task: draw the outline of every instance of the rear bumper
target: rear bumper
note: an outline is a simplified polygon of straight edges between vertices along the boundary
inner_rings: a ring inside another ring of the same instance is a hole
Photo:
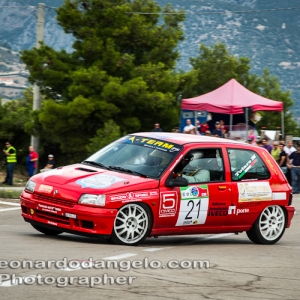
[[[102,237],[107,237],[111,235],[113,228],[116,215],[118,211],[117,209],[112,209],[98,208],[79,205],[74,203],[74,207],[68,207],[61,205],[47,203],[39,201],[33,201],[21,196],[20,201],[23,219],[27,222],[54,230],[87,236]]]
[[[286,228],[289,228],[291,224],[291,221],[294,215],[295,211],[295,207],[293,206],[285,206],[285,207],[287,214],[287,219]]]

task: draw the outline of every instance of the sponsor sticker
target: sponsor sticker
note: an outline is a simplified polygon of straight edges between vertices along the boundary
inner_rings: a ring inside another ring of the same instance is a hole
[[[228,215],[234,214],[235,215],[243,214],[245,213],[249,213],[250,209],[249,211],[249,208],[238,208],[235,206],[229,206],[228,209]]]
[[[82,188],[92,188],[97,189],[102,188],[106,188],[114,184],[115,183],[126,180],[123,178],[121,178],[117,176],[112,176],[108,175],[98,174],[99,175],[90,176],[86,178],[77,180],[76,183],[80,185],[81,185]]]
[[[267,182],[250,182],[246,183],[237,183],[239,195],[238,198],[238,202],[242,202],[261,201],[267,201],[272,200],[272,191],[269,183]]]
[[[38,191],[46,193],[50,193],[49,194],[52,192],[53,188],[52,186],[41,184],[39,187]]]
[[[162,192],[160,195],[159,218],[160,217],[171,217],[175,216],[176,212],[177,212],[178,198],[177,192],[169,191],[171,192]]]
[[[158,192],[146,192],[143,191],[139,192],[130,192],[119,194],[112,195],[108,195],[109,200],[113,202],[113,201],[117,201],[136,200],[140,200],[150,198],[157,198],[158,194]]]
[[[61,212],[61,208],[59,208],[47,205],[41,204],[39,202],[38,206],[38,210],[39,209],[42,211],[50,212],[56,214],[59,212]]]

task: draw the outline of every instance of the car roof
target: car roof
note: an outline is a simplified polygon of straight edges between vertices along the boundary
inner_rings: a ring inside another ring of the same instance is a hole
[[[131,135],[147,137],[148,138],[156,139],[165,140],[169,142],[176,143],[182,145],[190,143],[209,143],[226,144],[245,145],[250,146],[250,145],[242,141],[237,141],[221,138],[207,136],[188,134],[179,133],[165,132],[139,132],[137,133],[132,133]]]

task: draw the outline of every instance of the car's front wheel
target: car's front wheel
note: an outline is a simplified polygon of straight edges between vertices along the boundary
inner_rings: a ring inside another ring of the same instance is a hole
[[[111,241],[116,244],[131,245],[131,246],[136,245],[141,242],[149,235],[152,225],[152,216],[151,212],[149,208],[146,204],[142,203],[133,203],[122,206],[119,211],[115,219],[114,226],[111,238]]]
[[[62,231],[58,231],[49,229],[44,227],[33,224],[31,224],[33,227],[34,228],[38,231],[46,235],[51,235],[53,236],[63,233]]]
[[[253,242],[257,244],[274,244],[279,241],[284,233],[286,225],[286,215],[284,210],[282,207],[275,205],[269,206],[264,209],[259,216],[255,222],[250,230],[246,232],[249,239]]]

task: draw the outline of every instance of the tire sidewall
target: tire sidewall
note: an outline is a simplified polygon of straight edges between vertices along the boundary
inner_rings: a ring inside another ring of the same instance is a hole
[[[264,208],[264,209],[258,217],[254,225],[254,231],[258,240],[259,240],[260,244],[264,244],[271,245],[276,243],[280,240],[283,235],[285,231],[287,219],[287,215],[286,212],[284,208],[278,205],[271,205]],[[277,238],[273,240],[269,240],[265,239],[261,232],[260,227],[260,222],[261,216],[265,210],[266,209],[271,207],[278,207],[283,211],[284,217],[284,223],[283,228],[281,233]]]
[[[153,220],[153,218],[151,210],[147,204],[143,203],[135,202],[131,202],[133,203],[128,203],[122,206],[119,210],[120,210],[126,206],[128,206],[134,204],[141,207],[145,211],[148,218],[148,227],[145,233],[141,239],[134,243],[127,243],[119,239],[120,238],[116,235],[115,230],[116,219],[118,215],[117,213],[117,215],[114,222],[114,226],[112,232],[110,240],[114,243],[117,244],[121,245],[134,246],[139,244],[145,240],[149,235],[152,228]]]

